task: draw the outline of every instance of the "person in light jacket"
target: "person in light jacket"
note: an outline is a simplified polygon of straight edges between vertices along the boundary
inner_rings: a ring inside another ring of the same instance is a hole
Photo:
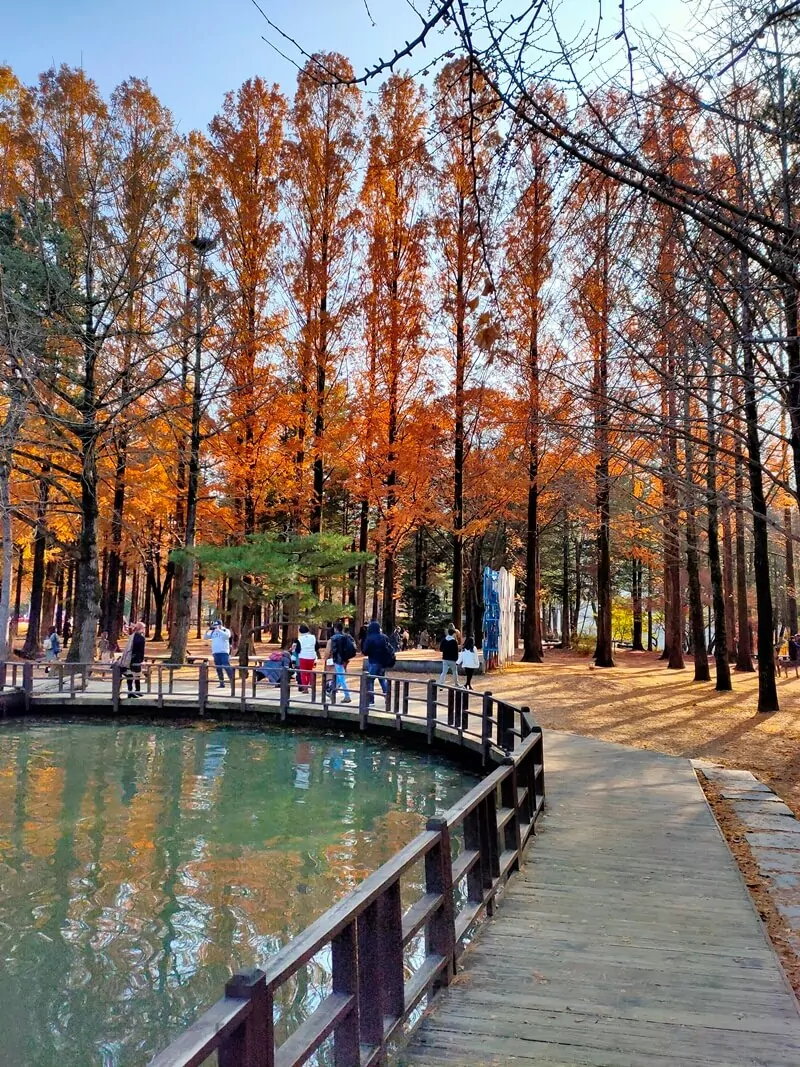
[[[225,684],[223,671],[225,671],[232,683],[234,676],[234,671],[230,664],[231,631],[222,625],[221,620],[216,620],[205,635],[205,639],[211,641],[211,649],[218,676],[218,688],[225,688]]]
[[[312,681],[314,669],[317,661],[318,645],[316,638],[309,630],[307,625],[301,624],[299,628],[299,634],[297,639],[300,677],[300,684],[297,691],[306,692]]]
[[[477,650],[475,648],[475,642],[472,637],[468,637],[456,663],[464,669],[466,677],[465,687],[472,691],[472,679],[476,671],[479,667],[479,658]]]

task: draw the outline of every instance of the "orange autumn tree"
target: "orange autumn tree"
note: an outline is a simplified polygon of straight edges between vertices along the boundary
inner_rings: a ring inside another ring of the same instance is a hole
[[[348,60],[336,53],[318,53],[300,71],[284,149],[284,166],[287,235],[290,247],[285,268],[291,316],[288,343],[287,389],[295,396],[295,413],[287,412],[291,427],[287,442],[293,453],[294,483],[290,505],[290,526],[298,532],[306,529],[314,533],[322,530],[326,486],[328,402],[342,373],[357,304],[352,276],[358,215],[355,188],[356,168],[362,147],[360,90],[349,84],[354,73]],[[309,454],[312,468],[312,486],[305,484]]]
[[[486,289],[486,263],[489,241],[489,222],[483,202],[490,185],[492,154],[498,142],[495,125],[496,105],[485,83],[467,59],[456,59],[447,64],[436,78],[433,106],[437,164],[435,173],[434,226],[440,270],[440,290],[453,376],[452,390],[448,393],[452,403],[452,484],[451,527],[452,549],[452,619],[457,626],[462,626],[463,598],[464,479],[469,447],[467,424],[467,396],[470,390],[479,388],[485,369],[484,352],[489,312],[479,313],[482,292]]]
[[[228,343],[224,364],[230,394],[223,417],[228,424],[220,439],[228,485],[243,535],[254,534],[265,487],[258,465],[275,427],[265,415],[274,389],[266,358],[275,349],[283,322],[275,300],[279,246],[282,230],[278,215],[286,102],[276,85],[269,87],[261,78],[246,80],[237,92],[227,94],[221,112],[211,120],[206,161],[208,184],[208,208],[216,228],[223,278],[222,303]]]
[[[506,227],[504,244],[505,256],[501,298],[509,334],[507,361],[525,413],[521,434],[524,441],[528,469],[527,502],[525,608],[523,636],[523,660],[540,663],[543,657],[541,615],[539,595],[540,575],[539,510],[540,482],[540,455],[542,439],[542,353],[546,320],[550,308],[547,287],[552,268],[552,248],[555,238],[555,217],[551,151],[544,138],[528,132],[519,146],[516,170],[517,192],[513,213]]]
[[[417,486],[419,471],[415,429],[419,412],[413,401],[425,392],[424,362],[427,351],[427,308],[425,298],[428,226],[423,209],[430,164],[425,142],[426,115],[424,91],[408,77],[394,75],[380,88],[379,99],[369,121],[369,156],[362,199],[365,228],[368,234],[366,320],[370,369],[368,379],[374,391],[367,401],[373,410],[373,426],[364,461],[372,477],[381,483],[379,506],[382,519],[383,571],[383,628],[389,633],[395,626],[396,556],[405,538],[418,522],[418,514],[406,491]],[[411,466],[406,462],[410,455],[415,459]]]

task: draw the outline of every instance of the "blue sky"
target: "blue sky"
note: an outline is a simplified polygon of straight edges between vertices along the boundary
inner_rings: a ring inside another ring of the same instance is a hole
[[[250,0],[26,0],[10,0],[4,7],[0,37],[0,63],[8,63],[24,83],[33,83],[39,72],[54,64],[81,65],[106,94],[129,74],[147,77],[156,94],[171,109],[182,130],[204,126],[219,107],[224,94],[255,73],[278,82],[291,93],[297,72],[260,38],[270,30]],[[309,49],[340,50],[361,67],[378,55],[387,56],[392,44],[417,34],[419,21],[405,0],[368,0],[376,26],[372,26],[363,0],[258,0],[268,16]]]
[[[9,0],[4,6],[0,39],[0,63],[8,63],[25,84],[32,84],[40,72],[53,64],[82,65],[106,95],[129,74],[146,77],[163,103],[171,108],[182,132],[205,127],[220,105],[225,92],[236,88],[247,78],[256,74],[280,83],[288,94],[294,89],[296,69],[261,40],[264,33],[280,43],[250,0]],[[292,0],[258,0],[266,14],[310,51],[323,49],[339,51],[350,57],[359,72],[378,56],[387,57],[398,42],[416,36],[420,23],[407,0]],[[645,12],[667,21],[682,21],[681,0],[643,0],[633,17],[640,19]],[[570,21],[595,20],[598,0],[567,0],[561,13]],[[442,50],[443,42],[436,38],[410,69],[418,69],[429,55]],[[605,15],[606,26],[617,13],[616,7]],[[422,0],[418,10],[427,11],[427,3]],[[280,44],[291,54],[291,45]]]

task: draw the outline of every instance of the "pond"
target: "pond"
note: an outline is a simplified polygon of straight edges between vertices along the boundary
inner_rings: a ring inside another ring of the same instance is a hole
[[[0,1064],[40,1067],[139,1067],[219,997],[231,971],[266,962],[278,949],[418,833],[428,816],[450,807],[476,779],[439,759],[358,738],[285,729],[177,728],[132,725],[67,723],[0,727]]]

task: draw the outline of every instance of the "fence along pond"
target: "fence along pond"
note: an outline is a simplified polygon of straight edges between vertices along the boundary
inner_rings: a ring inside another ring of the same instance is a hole
[[[209,711],[277,714],[283,721],[296,714],[402,731],[410,729],[424,734],[429,744],[458,745],[480,755],[485,769],[500,764],[444,815],[430,819],[424,831],[280,951],[260,970],[238,973],[226,984],[224,996],[151,1061],[151,1067],[200,1067],[216,1052],[218,1067],[301,1067],[332,1037],[335,1067],[378,1067],[418,1015],[423,1000],[451,982],[467,937],[480,917],[493,914],[499,890],[515,870],[545,802],[543,736],[527,708],[431,681],[390,678],[384,711],[369,703],[369,677],[358,675],[358,709],[340,705],[326,687],[333,672],[315,671],[309,694],[292,694],[292,675],[284,668],[276,693],[258,694],[258,668],[237,668],[224,697],[209,696],[207,663],[188,669],[155,662],[144,671],[145,693],[130,709],[203,713]],[[43,676],[34,664],[0,664],[0,692],[22,691],[25,709],[36,713],[65,705],[76,710],[112,705],[113,713],[121,711],[121,673],[117,665],[55,664],[53,676]],[[308,1017],[276,1045],[275,1003],[290,990],[303,968],[322,952],[330,954],[331,986]],[[424,893],[404,909],[400,879],[416,864],[424,865]]]

